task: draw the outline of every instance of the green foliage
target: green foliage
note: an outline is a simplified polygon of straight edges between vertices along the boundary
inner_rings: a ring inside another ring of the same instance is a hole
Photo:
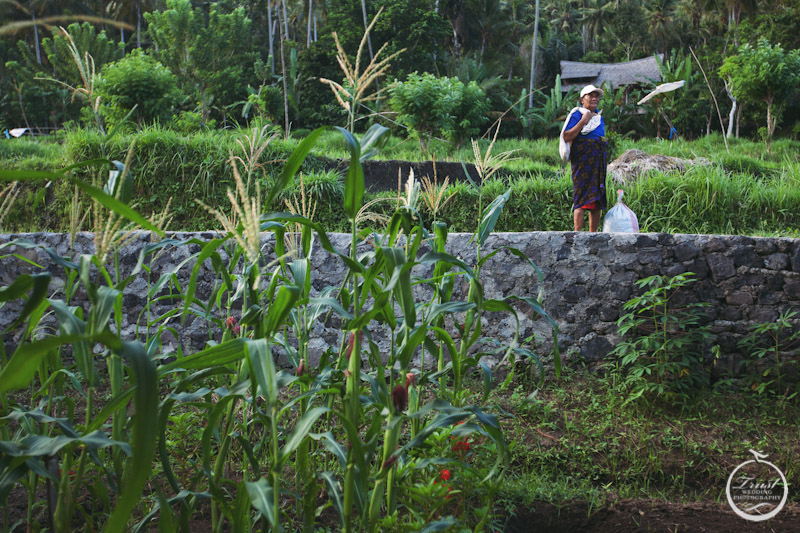
[[[521,381],[514,393],[501,395],[496,400],[509,414],[507,432],[515,464],[506,477],[498,499],[498,508],[521,514],[516,520],[510,519],[502,529],[525,529],[529,523],[541,518],[542,502],[551,502],[564,519],[564,502],[578,500],[584,504],[569,510],[585,520],[586,513],[608,506],[608,499],[649,498],[690,505],[714,501],[730,475],[734,458],[730,463],[721,461],[720,457],[743,457],[743,451],[754,446],[767,446],[771,442],[782,449],[800,450],[795,428],[800,422],[800,410],[775,395],[755,395],[718,387],[701,389],[691,401],[678,406],[663,402],[626,402],[615,374],[575,371],[556,384],[533,389]],[[800,465],[794,450],[782,469],[797,470]],[[519,512],[536,506],[537,514],[531,515]],[[765,425],[773,429],[765,433]]]
[[[281,125],[284,123],[284,114],[285,112],[283,98],[283,92],[280,87],[272,85],[264,85],[259,88],[258,92],[251,92],[248,96],[248,102],[252,108],[254,108],[258,115],[268,120],[270,124]]]
[[[477,137],[481,130],[481,126],[487,122],[488,118],[486,114],[489,108],[488,101],[483,89],[474,81],[471,81],[467,84],[462,86],[460,103],[456,107],[454,111],[455,119],[451,128],[446,131],[448,138],[459,145],[463,144],[467,140],[473,137]]]
[[[711,102],[705,97],[707,89],[702,79],[700,72],[695,70],[692,56],[678,50],[674,50],[662,60],[655,56],[661,76],[661,83],[684,81],[685,85],[677,90],[657,96],[642,106],[648,113],[652,122],[656,124],[656,132],[659,137],[664,136],[672,139],[674,135],[690,135],[703,133],[712,112],[716,113]],[[676,128],[677,132],[670,132],[669,124],[664,124],[663,115],[667,116],[669,120]],[[653,83],[652,88],[659,84]]]
[[[393,61],[393,75],[401,79],[409,73],[419,70],[420,65],[433,65],[441,42],[453,35],[449,23],[441,13],[431,7],[429,0],[377,0],[370,9],[376,11],[381,6],[385,10],[373,30],[374,43],[389,43],[386,52],[387,56],[403,48],[407,50]],[[403,31],[396,31],[401,26]]]
[[[767,147],[769,151],[771,139],[779,122],[788,97],[796,92],[800,78],[800,50],[785,51],[779,44],[773,45],[761,37],[755,47],[747,43],[740,47],[737,54],[726,58],[719,70],[719,76],[730,79],[731,89],[735,97],[744,102],[760,102],[766,111],[766,137]]]
[[[129,272],[110,248],[70,260],[49,249],[42,250],[65,271],[66,283],[49,299],[50,273],[25,274],[0,289],[0,302],[25,301],[10,330],[20,333],[12,356],[0,351],[0,442],[5,453],[0,465],[0,502],[5,507],[9,493],[19,482],[28,489],[30,512],[41,483],[58,483],[57,500],[46,507],[55,530],[67,530],[77,514],[96,529],[141,531],[158,515],[159,526],[188,532],[201,500],[210,500],[210,530],[248,531],[258,527],[314,529],[323,510],[333,507],[344,530],[374,530],[381,525],[482,527],[490,520],[493,501],[509,459],[499,417],[484,404],[493,389],[491,372],[480,364],[481,325],[490,313],[509,313],[518,325],[504,356],[522,355],[539,361],[528,342],[520,346],[518,312],[507,299],[485,299],[479,268],[494,252],[472,266],[446,253],[447,230],[440,225],[429,232],[406,205],[395,212],[384,235],[358,230],[356,218],[364,196],[362,162],[373,154],[387,128],[375,125],[360,139],[341,129],[351,153],[342,202],[352,225],[350,254],[335,249],[323,229],[303,215],[259,212],[260,195],[250,177],[264,163],[258,157],[238,160],[248,176],[247,189],[236,172],[237,196],[228,195],[240,218],[226,233],[207,241],[167,239],[147,243]],[[112,175],[103,191],[72,176],[66,179],[94,199],[113,221],[122,217],[165,237],[125,202],[135,195],[130,174]],[[131,283],[143,281],[147,322],[128,341],[115,334],[123,324],[123,292]],[[343,262],[348,272],[340,283],[311,286],[312,239]],[[322,129],[314,130],[293,150],[264,200],[269,205],[296,176]],[[196,353],[164,352],[164,341],[177,335],[178,317],[208,331],[209,342]],[[341,326],[339,351],[329,350],[311,367],[309,343],[320,322],[332,319]],[[187,247],[189,257],[155,281],[149,277],[158,251],[175,246]],[[489,204],[474,237],[481,244],[491,232],[509,192]],[[58,172],[0,171],[2,181],[60,179],[70,168]],[[479,404],[464,382],[471,367],[481,367],[486,379]],[[96,349],[108,366],[108,396],[99,394]],[[199,436],[188,457],[175,457],[176,437]],[[372,338],[373,327],[387,328],[391,342],[380,351]],[[458,482],[455,501],[447,504],[446,489],[431,482],[436,474],[440,481]],[[410,367],[416,353],[439,361],[436,369]],[[214,290],[204,295],[197,289],[199,276],[214,275]],[[42,337],[40,321],[52,313],[59,327]],[[553,324],[537,299],[516,298]],[[75,424],[75,398],[85,398],[84,423]],[[69,303],[79,291],[89,299],[88,311]],[[443,500],[435,506],[419,505],[420,493]],[[274,248],[261,246],[261,232],[274,233]],[[421,299],[411,288],[429,284],[432,295]],[[470,288],[465,300],[454,288],[461,277]],[[37,244],[16,240],[1,246],[34,249]],[[296,370],[290,373],[275,366],[279,354]],[[41,388],[42,402],[29,395],[16,390]],[[520,250],[505,248],[540,274]],[[100,244],[117,231],[107,228],[96,235]],[[178,283],[177,272],[190,267],[188,283]],[[464,474],[441,468],[452,463],[470,471]],[[421,247],[432,232],[434,252]],[[445,319],[465,312],[463,325]],[[159,316],[155,303],[166,303],[168,310]],[[150,476],[155,457],[159,466],[158,477]],[[147,483],[160,487],[143,497]],[[82,505],[87,493],[92,497],[92,507]],[[106,159],[80,165],[108,165]],[[331,190],[331,186],[318,184],[310,189]],[[374,252],[357,251],[369,242]],[[418,277],[431,264],[434,273]],[[212,270],[200,273],[208,259]],[[474,512],[457,513],[463,505]]]
[[[190,135],[199,131],[206,129],[214,128],[216,125],[216,120],[210,120],[204,124],[200,112],[183,110],[177,115],[173,116],[172,124],[172,128],[185,135]]]
[[[75,23],[69,25],[66,30],[70,35],[81,58],[87,53],[92,57],[96,71],[100,72],[105,65],[120,60],[124,53],[124,45],[113,41],[107,36],[105,31],[97,32],[96,27],[87,21],[81,24]],[[72,86],[79,86],[83,84],[69,48],[69,41],[58,28],[54,28],[52,38],[43,38],[41,45],[49,61],[58,71],[58,79]]]
[[[749,357],[743,366],[747,370],[751,389],[761,394],[769,390],[787,399],[795,399],[799,392],[795,382],[795,391],[792,392],[791,386],[786,386],[785,380],[787,373],[796,375],[797,367],[800,362],[797,357],[797,346],[800,341],[800,333],[795,324],[797,311],[788,310],[781,313],[777,320],[753,325],[749,332],[738,344],[745,350]]]
[[[148,32],[155,45],[154,55],[187,85],[184,89],[188,94],[193,94],[199,104],[203,124],[208,120],[213,101],[219,111],[226,106],[246,98],[247,77],[251,75],[255,61],[250,31],[251,21],[245,14],[243,6],[226,13],[223,6],[214,3],[206,13],[202,7],[193,8],[189,0],[167,0],[165,10],[144,14],[148,24]]]
[[[618,153],[631,148],[683,158],[706,157],[715,163],[709,166],[693,168],[684,174],[652,173],[633,184],[623,186],[627,205],[637,213],[642,231],[687,233],[796,236],[800,220],[800,190],[797,186],[797,142],[784,139],[774,142],[772,154],[766,154],[758,143],[733,139],[731,155],[726,153],[719,135],[696,141],[679,140],[674,142],[618,140]],[[139,133],[122,136],[108,144],[110,158],[124,159],[127,143],[136,142],[133,160],[137,207],[147,213],[160,212],[172,196],[173,229],[200,231],[218,227],[217,222],[193,201],[197,197],[210,206],[226,204],[225,188],[232,185],[233,175],[227,161],[229,154],[241,155],[241,149],[236,140],[244,131],[201,131],[188,136],[160,127],[146,127]],[[510,186],[512,193],[496,224],[499,231],[568,231],[571,227],[570,200],[573,186],[567,170],[560,161],[554,140],[524,141],[497,140],[495,152],[514,150],[518,159],[508,162],[498,171],[501,181],[488,180],[482,201],[485,206]],[[350,157],[344,142],[331,132],[322,135],[302,166],[307,192],[318,201],[315,218],[329,231],[348,231],[337,174],[330,170],[330,159]],[[74,131],[65,136],[65,145],[21,139],[0,142],[0,155],[7,167],[48,170],[102,155],[97,134]],[[34,184],[22,184],[23,193],[5,222],[12,231],[67,230],[72,189],[56,182],[42,191]],[[454,231],[470,232],[475,229],[478,195],[464,183],[452,182],[446,194],[457,193],[436,216]],[[297,141],[274,140],[262,155],[256,175],[268,187]],[[389,137],[379,157],[419,161],[427,158],[402,139]],[[430,145],[438,160],[470,160],[473,156],[470,149],[455,149],[447,143],[435,141]],[[270,209],[285,210],[284,200],[300,194],[299,183],[292,180]],[[383,201],[370,207],[371,211],[390,217],[395,201]],[[396,198],[396,190],[365,194],[365,202],[380,196]],[[425,220],[433,219],[426,206],[418,206]],[[198,127],[197,114],[184,116],[193,119],[191,127]],[[439,183],[446,176],[439,168]]]
[[[460,80],[443,77],[437,77],[428,73],[418,74],[412,72],[404,82],[396,81],[389,90],[391,109],[397,113],[397,121],[409,128],[412,135],[419,140],[421,148],[426,152],[433,135],[443,135],[460,144],[466,137],[477,134],[481,125],[486,121],[485,113],[488,109],[488,104],[482,89],[474,82],[464,85]]]
[[[161,121],[167,123],[171,118],[173,109],[180,99],[177,77],[155,59],[136,49],[119,61],[107,65],[102,71],[96,90],[105,105],[100,110],[109,125],[116,125],[136,107],[133,116],[139,125]]]
[[[555,79],[555,85],[548,94],[535,90],[534,97],[542,105],[536,105],[529,111],[533,136],[557,136],[563,126],[563,122],[569,110],[578,105],[578,89],[574,87],[564,93],[561,89],[561,78],[558,74]]]
[[[710,335],[710,327],[703,324],[704,314],[702,309],[709,304],[691,302],[687,296],[687,290],[680,294],[680,303],[675,302],[680,289],[696,281],[691,272],[670,278],[665,276],[652,276],[635,282],[638,288],[646,289],[644,293],[629,300],[622,308],[628,312],[619,318],[617,323],[619,333],[625,340],[617,345],[612,354],[619,358],[618,363],[624,375],[624,381],[632,400],[641,396],[673,398],[685,398],[707,381],[708,375],[703,367],[705,342]]]

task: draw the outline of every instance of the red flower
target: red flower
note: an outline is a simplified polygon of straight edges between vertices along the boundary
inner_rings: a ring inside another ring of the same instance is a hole
[[[453,450],[457,452],[465,452],[469,451],[471,445],[466,437],[461,440],[457,440],[453,445]]]
[[[234,335],[239,335],[241,331],[241,329],[239,325],[235,325],[232,329]]]
[[[302,376],[305,372],[305,361],[301,360],[297,368],[296,372],[297,376]]]
[[[446,481],[450,479],[451,475],[450,471],[447,469],[443,469],[440,474],[440,478],[444,481]]]
[[[394,406],[398,412],[402,412],[406,409],[408,402],[408,393],[407,389],[404,385],[398,384],[392,391],[391,395]]]
[[[226,326],[227,329],[234,330],[237,324],[237,320],[235,317],[231,316],[227,318],[225,322]]]
[[[406,374],[406,387],[407,389],[410,385],[414,385],[416,380],[416,374],[410,372]]]

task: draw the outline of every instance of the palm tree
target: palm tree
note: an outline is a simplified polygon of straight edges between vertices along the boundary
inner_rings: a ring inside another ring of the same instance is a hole
[[[479,62],[482,62],[488,45],[492,41],[499,35],[503,35],[510,25],[507,4],[504,0],[472,0],[469,4],[470,21],[474,24],[475,34],[480,35]]]
[[[675,13],[686,20],[692,29],[692,31],[695,36],[695,46],[699,45],[701,38],[701,27],[700,25],[703,13],[700,3],[696,0],[678,0],[678,1],[675,7]]]
[[[141,34],[143,13],[155,11],[156,7],[156,0],[135,0],[133,3],[128,0],[112,0],[108,5],[107,9],[113,14],[115,20],[121,20],[131,22],[135,19],[136,25],[136,34],[137,48],[141,48],[142,40]],[[125,40],[124,29],[121,28],[121,40],[124,44]]]
[[[580,13],[572,0],[549,0],[544,7],[545,18],[550,21],[550,26],[556,28],[562,33],[566,33],[571,31],[576,28],[580,17]]]
[[[663,47],[662,50],[665,54],[668,52],[667,48],[668,38],[674,25],[675,19],[674,12],[675,0],[649,0],[645,5],[645,12],[648,23],[648,27],[652,35],[660,38]]]
[[[608,21],[614,13],[615,9],[615,3],[610,0],[585,0],[584,5],[579,11],[581,18],[581,22],[591,36],[592,48],[596,50],[598,39],[603,33]]]

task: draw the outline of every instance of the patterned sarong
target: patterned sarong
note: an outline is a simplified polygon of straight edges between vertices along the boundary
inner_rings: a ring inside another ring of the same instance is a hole
[[[607,141],[603,139],[582,139],[578,137],[572,143],[570,153],[573,187],[573,210],[592,202],[597,202],[594,208],[605,210],[607,206],[606,190],[607,154]]]

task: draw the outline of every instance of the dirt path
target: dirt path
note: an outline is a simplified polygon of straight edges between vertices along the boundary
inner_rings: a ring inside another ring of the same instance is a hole
[[[790,503],[773,519],[764,523],[747,522],[735,515],[727,505],[704,503],[679,504],[654,500],[620,500],[607,506],[592,511],[590,517],[586,502],[575,502],[558,507],[547,503],[537,504],[526,512],[518,510],[516,516],[509,520],[505,531],[522,533],[547,532],[551,533],[598,532],[717,532],[800,532],[800,505]]]

